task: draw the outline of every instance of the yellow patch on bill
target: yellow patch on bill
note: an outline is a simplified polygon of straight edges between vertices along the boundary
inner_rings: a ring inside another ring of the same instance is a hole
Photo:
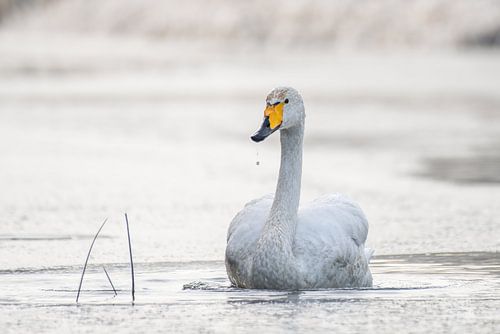
[[[279,104],[272,106],[267,106],[264,112],[264,116],[269,117],[270,127],[272,129],[274,129],[282,123],[283,119],[283,113],[284,103],[279,103]]]

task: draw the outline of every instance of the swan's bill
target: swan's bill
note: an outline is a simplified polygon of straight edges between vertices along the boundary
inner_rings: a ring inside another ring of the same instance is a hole
[[[283,121],[283,114],[284,102],[278,102],[272,105],[268,104],[264,112],[264,121],[261,127],[251,138],[253,141],[258,142],[262,141],[274,132],[279,129]]]

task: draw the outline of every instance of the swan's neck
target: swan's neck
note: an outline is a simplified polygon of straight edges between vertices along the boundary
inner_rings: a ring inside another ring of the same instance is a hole
[[[296,225],[298,205],[300,200],[302,165],[302,149],[304,129],[304,125],[301,124],[292,128],[280,131],[281,147],[281,162],[277,186],[273,203],[267,223],[267,225],[279,225],[279,230],[287,234],[293,240]]]
[[[276,192],[269,216],[258,240],[255,255],[253,259],[253,287],[258,288],[279,288],[285,286],[292,287],[296,285],[296,280],[293,250],[297,221],[297,213],[300,197],[302,160],[302,148],[304,124],[292,128],[281,130],[281,163]]]

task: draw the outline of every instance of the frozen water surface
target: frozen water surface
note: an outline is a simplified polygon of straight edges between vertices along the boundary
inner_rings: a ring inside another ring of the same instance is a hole
[[[277,58],[274,53],[182,53],[182,49],[145,42],[55,37],[48,44],[34,36],[0,36],[0,52],[0,225],[0,326],[2,333],[37,332],[236,332],[296,332],[313,331],[362,332],[500,332],[500,283],[500,189],[499,184],[500,156],[500,64],[497,52],[465,52],[431,53],[303,54]],[[232,218],[245,202],[274,190],[279,160],[278,135],[257,146],[248,139],[259,124],[267,91],[281,83],[297,87],[304,95],[307,111],[302,200],[306,201],[328,192],[346,193],[362,205],[371,224],[367,245],[375,249],[373,289],[287,292],[244,290],[229,287],[223,264],[226,228]],[[81,267],[93,236],[105,216],[110,219],[96,243],[79,305],[74,305]],[[136,304],[131,305],[124,211],[129,215],[137,277]],[[119,291],[114,298],[100,264],[105,266]]]

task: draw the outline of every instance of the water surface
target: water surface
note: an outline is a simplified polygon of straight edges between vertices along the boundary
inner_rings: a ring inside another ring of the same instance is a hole
[[[500,255],[496,253],[477,252],[473,253],[445,253],[378,256],[372,262],[374,288],[301,291],[281,291],[247,290],[231,287],[225,273],[224,265],[221,261],[137,263],[136,302],[131,304],[129,266],[111,263],[91,266],[86,275],[79,305],[75,301],[80,271],[79,266],[44,268],[35,268],[0,272],[3,292],[0,302],[0,309],[4,332],[64,332],[68,330],[83,332],[158,332],[182,330],[193,332],[232,332],[236,331],[295,332],[330,330],[345,332],[357,332],[363,328],[378,332],[402,331],[406,332],[453,331],[483,333],[494,332],[500,328],[498,313],[500,306]],[[106,267],[118,292],[115,297],[101,266]]]
[[[305,332],[499,332],[499,306],[500,190],[498,179],[500,128],[500,66],[497,52],[418,54],[392,52],[354,54],[332,53],[277,54],[193,53],[184,59],[183,49],[111,38],[94,40],[61,36],[48,42],[35,36],[0,36],[1,54],[9,55],[0,59],[0,289],[0,327],[3,332],[62,332]],[[377,253],[373,261],[374,288],[288,292],[231,289],[222,264],[228,223],[247,201],[274,191],[279,163],[279,140],[277,134],[257,146],[248,139],[261,121],[265,95],[272,87],[285,84],[297,87],[304,95],[307,111],[301,201],[308,201],[326,193],[341,192],[355,199],[364,210],[371,225],[367,245]],[[131,306],[127,243],[123,213],[128,212],[137,277],[136,303]],[[105,218],[109,219],[94,247],[79,306],[75,302],[81,267],[94,233]],[[119,293],[115,298],[101,266],[105,265]],[[91,53],[77,56],[82,47]]]

